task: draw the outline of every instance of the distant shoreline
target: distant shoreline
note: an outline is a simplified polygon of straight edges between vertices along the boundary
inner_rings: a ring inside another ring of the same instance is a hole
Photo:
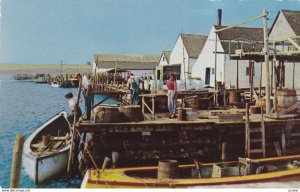
[[[92,73],[92,66],[90,65],[76,64],[63,64],[62,67],[62,71],[60,71],[61,69],[61,65],[59,64],[0,64],[0,74],[13,74],[11,75],[18,74],[35,74],[39,73],[42,74],[59,75],[60,73],[64,74],[68,73],[74,73],[78,72],[83,73]]]

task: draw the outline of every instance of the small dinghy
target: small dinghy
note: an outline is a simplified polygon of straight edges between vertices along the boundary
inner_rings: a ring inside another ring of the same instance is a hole
[[[51,86],[57,88],[61,87],[62,86],[58,83],[60,82],[54,81],[51,83]]]
[[[25,171],[33,180],[37,184],[41,183],[54,177],[65,171],[67,167],[69,150],[70,148],[70,124],[67,119],[67,113],[63,111],[57,114],[31,133],[31,134],[26,140],[23,147],[23,156],[22,158]]]

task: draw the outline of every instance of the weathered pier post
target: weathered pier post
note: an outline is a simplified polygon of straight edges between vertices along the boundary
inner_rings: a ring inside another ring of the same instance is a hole
[[[16,139],[13,151],[12,165],[11,168],[10,184],[10,188],[18,188],[19,186],[19,181],[21,165],[22,155],[24,139],[24,136],[20,133],[16,135]]]
[[[78,143],[77,135],[75,130],[76,118],[78,113],[78,109],[80,98],[81,89],[82,83],[82,79],[80,79],[79,82],[78,90],[77,95],[77,99],[76,104],[74,110],[74,117],[73,124],[71,130],[71,145],[69,153],[69,157],[67,171],[69,175],[71,173],[72,165],[74,165],[74,161],[76,161],[77,155],[74,153],[77,151],[78,145],[77,141]]]
[[[228,144],[225,142],[223,142],[222,145],[222,152],[221,159],[222,161],[226,161],[227,160],[227,156]]]
[[[264,40],[264,44],[265,62],[265,81],[266,103],[266,114],[269,114],[271,111],[271,102],[270,98],[271,94],[270,85],[270,75],[269,56],[269,52],[268,41],[269,43],[268,36],[267,19],[268,13],[266,9],[264,9],[263,12],[263,22],[264,28],[263,26]]]
[[[250,135],[249,131],[248,133],[250,125],[249,118],[249,103],[246,103],[246,112],[245,127],[245,156],[248,157],[249,157],[249,133]]]

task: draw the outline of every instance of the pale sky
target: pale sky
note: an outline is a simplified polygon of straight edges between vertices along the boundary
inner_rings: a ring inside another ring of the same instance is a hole
[[[23,63],[44,64],[60,63],[61,59],[65,63],[79,64],[91,61],[95,53],[132,54],[161,54],[162,50],[172,50],[179,33],[186,33],[208,35],[212,25],[216,24],[217,9],[223,9],[222,25],[231,25],[260,15],[265,7],[269,12],[269,28],[273,22],[276,15],[280,9],[300,10],[300,0],[4,0],[0,1],[1,6],[0,51],[0,63]],[[262,27],[262,19],[246,26]]]

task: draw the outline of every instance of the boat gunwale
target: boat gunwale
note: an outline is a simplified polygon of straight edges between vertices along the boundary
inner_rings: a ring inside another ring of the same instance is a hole
[[[149,167],[144,167],[122,168],[110,170],[111,169],[100,170],[100,174],[106,174],[113,173],[111,178],[103,177],[99,180],[95,180],[91,178],[92,172],[96,170],[88,170],[86,174],[88,174],[88,178],[85,185],[91,184],[92,186],[93,184],[100,185],[98,184],[108,185],[112,187],[118,187],[116,186],[125,187],[140,187],[144,186],[149,187],[186,187],[190,186],[211,185],[234,184],[238,184],[258,182],[262,182],[274,180],[292,178],[300,176],[300,167],[294,169],[277,171],[258,174],[247,175],[243,176],[232,176],[212,178],[183,178],[163,180],[159,180],[155,178],[145,178],[135,177],[129,176],[125,174],[126,170],[129,171],[146,171],[153,170],[157,169],[157,166],[153,166]],[[268,158],[256,159],[255,160],[262,163],[266,162],[287,161],[300,158],[300,155],[290,155],[292,156],[272,157]],[[186,168],[195,167],[194,163],[187,165],[179,165],[179,168]],[[212,166],[214,164],[219,164],[218,163],[207,163],[200,166],[202,167]],[[224,162],[227,163],[232,163],[237,161]],[[118,176],[115,178],[113,178],[114,176]],[[126,178],[130,180],[126,181]],[[123,177],[118,177],[120,175]]]

